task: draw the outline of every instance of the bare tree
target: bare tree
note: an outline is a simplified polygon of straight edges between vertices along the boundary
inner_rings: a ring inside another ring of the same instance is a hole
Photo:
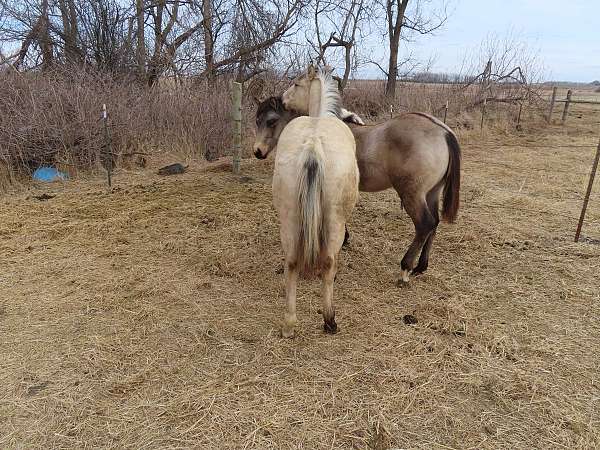
[[[0,39],[12,46],[19,45],[19,52],[4,63],[12,63],[13,68],[22,69],[38,67],[45,69],[54,64],[82,64],[93,65],[110,70],[122,70],[125,63],[129,64],[129,55],[125,55],[132,49],[130,41],[132,31],[129,8],[118,0],[58,0],[51,2],[47,0],[26,0],[22,1],[0,0],[0,7],[8,14],[8,19],[0,24]]]
[[[395,99],[396,87],[400,66],[410,62],[410,56],[399,63],[400,40],[410,41],[410,33],[423,35],[431,33],[440,28],[445,22],[447,18],[445,7],[440,11],[432,11],[427,15],[422,12],[424,0],[380,0],[379,4],[385,12],[389,53],[388,58],[387,71],[380,64],[376,65],[386,74],[386,83],[385,94],[389,101]]]
[[[25,63],[27,57],[33,47],[36,47],[38,56],[41,57],[41,65],[43,69],[48,69],[53,64],[54,58],[54,42],[50,33],[50,9],[48,0],[41,0],[40,4],[27,2],[22,3],[14,2],[2,2],[1,6],[7,18],[0,30],[0,34],[5,35],[5,40],[20,43],[19,51],[14,56],[12,63],[13,67],[18,68]],[[35,65],[38,65],[38,58],[35,58]]]
[[[80,62],[82,58],[82,52],[78,44],[79,36],[79,22],[75,2],[74,0],[58,0],[58,4],[62,25],[61,35],[64,42],[64,49],[65,57],[68,62]]]
[[[136,57],[138,76],[142,81],[146,76],[146,55],[145,32],[145,9],[144,0],[135,0],[135,6],[136,22],[137,26],[136,33],[137,40]]]
[[[240,80],[247,79],[269,67],[276,57],[284,39],[292,35],[308,0],[35,0],[0,0],[0,46],[20,49],[13,55],[2,55],[2,64],[11,64],[21,70],[38,67],[47,68],[54,64],[81,64],[116,73],[134,73],[148,85],[153,85],[163,75],[187,75],[213,80],[221,73],[234,74]]]
[[[260,72],[260,63],[266,59],[266,53],[292,33],[300,18],[301,13],[306,4],[306,0],[234,0],[231,4],[223,3],[217,4],[212,0],[202,0],[212,3],[212,13],[210,24],[205,20],[204,24],[205,69],[199,74],[208,78],[213,77],[220,72],[238,72],[238,77],[249,78],[252,74]],[[209,7],[203,6],[203,10],[209,12]],[[208,35],[210,40],[206,41]]]
[[[356,54],[360,39],[364,38],[368,33],[372,1],[368,0],[315,0],[313,20],[315,28],[316,42],[308,39],[315,50],[318,54],[317,63],[322,62],[328,64],[327,50],[341,49],[343,53],[343,77],[339,81],[341,90],[345,87],[348,81],[351,70],[357,66]]]
[[[542,78],[543,67],[536,52],[529,48],[519,36],[509,32],[504,37],[490,36],[482,43],[480,48],[470,55],[463,64],[464,69],[469,75],[462,77],[467,79],[461,88],[462,91],[469,91],[473,97],[470,102],[472,106],[478,105],[484,101],[506,103],[514,103],[539,99],[539,89],[537,85]]]
[[[131,8],[123,6],[119,0],[89,0],[81,4],[78,9],[80,13],[78,20],[79,34],[79,43],[75,51],[67,52],[67,42],[65,38],[65,60],[69,63],[78,63],[82,60],[87,64],[95,67],[100,70],[115,73],[133,73],[135,65],[133,36],[134,24],[134,19]]]

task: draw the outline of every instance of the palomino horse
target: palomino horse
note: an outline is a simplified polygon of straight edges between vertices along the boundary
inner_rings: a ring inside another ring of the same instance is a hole
[[[364,126],[355,126],[363,122],[352,113],[344,111],[343,119],[348,122],[356,141],[358,166],[360,171],[359,190],[367,192],[381,191],[392,187],[396,190],[406,211],[412,219],[415,229],[415,236],[401,262],[401,282],[409,282],[409,273],[418,274],[427,270],[430,251],[439,221],[439,206],[440,194],[443,190],[442,218],[449,223],[455,220],[459,207],[461,152],[456,136],[450,128],[436,118],[423,113],[405,113],[380,124]],[[278,137],[289,121],[307,112],[306,78],[302,76],[294,81],[296,96],[303,96],[302,100],[294,103],[294,110],[285,107],[281,97],[272,97],[260,103],[256,115],[257,134],[254,146],[255,156],[261,158],[277,146]]]
[[[337,267],[337,258],[343,242],[345,225],[357,201],[359,176],[355,153],[355,140],[348,127],[338,118],[341,104],[339,93],[330,73],[318,71],[311,65],[305,76],[307,83],[307,95],[310,99],[309,117],[299,117],[290,121],[278,137],[278,146],[273,177],[273,203],[279,215],[281,227],[281,240],[285,256],[285,281],[287,309],[281,333],[285,337],[293,337],[296,323],[296,288],[298,275],[320,275],[322,279],[322,310],[325,332],[336,333],[335,312],[332,303],[333,285]],[[284,95],[294,108],[295,88],[291,87]],[[270,150],[263,152],[257,148],[257,157],[265,158]]]

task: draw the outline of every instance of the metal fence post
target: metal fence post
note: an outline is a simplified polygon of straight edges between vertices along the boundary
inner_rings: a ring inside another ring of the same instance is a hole
[[[600,140],[596,152],[595,158],[590,175],[589,181],[583,204],[582,209],[575,236],[575,242],[578,242],[580,235],[587,208],[593,185],[600,158]]]

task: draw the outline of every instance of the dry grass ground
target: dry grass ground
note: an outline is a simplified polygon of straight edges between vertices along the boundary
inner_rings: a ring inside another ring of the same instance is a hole
[[[280,340],[277,326],[283,312],[281,262],[277,220],[271,205],[270,175],[273,161],[244,161],[244,178],[232,176],[225,165],[191,165],[187,174],[163,179],[150,172],[117,172],[112,193],[97,179],[33,188],[0,198],[0,448],[345,448],[592,448],[600,446],[600,277],[600,183],[596,183],[584,231],[585,241],[575,245],[572,240],[598,135],[597,117],[587,111],[581,120],[573,116],[567,127],[526,128],[518,135],[490,131],[462,136],[464,156],[462,207],[457,225],[441,224],[428,272],[403,289],[396,286],[399,262],[414,231],[393,192],[363,194],[350,224],[351,246],[344,251],[334,293],[340,332],[334,336],[322,334],[317,282],[300,283],[298,336],[295,340]],[[57,196],[43,202],[31,197],[44,191]],[[402,318],[414,314],[419,323],[406,326]]]

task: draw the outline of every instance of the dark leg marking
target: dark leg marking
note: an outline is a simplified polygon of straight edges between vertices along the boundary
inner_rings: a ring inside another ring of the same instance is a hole
[[[423,247],[417,266],[413,269],[412,274],[423,274],[428,268],[428,262],[434,238],[436,234],[437,228],[440,221],[439,216],[439,196],[441,188],[437,186],[428,193],[427,198],[427,202],[433,221],[434,226]]]
[[[324,318],[324,329],[325,333],[330,334],[336,334],[338,330],[337,324],[333,315],[330,319]]]
[[[411,218],[415,227],[415,236],[401,262],[401,269],[410,272],[416,266],[415,261],[417,256],[421,251],[432,232],[436,228],[435,220],[430,211],[425,201],[411,198],[407,200],[405,195],[405,207],[407,212]]]

